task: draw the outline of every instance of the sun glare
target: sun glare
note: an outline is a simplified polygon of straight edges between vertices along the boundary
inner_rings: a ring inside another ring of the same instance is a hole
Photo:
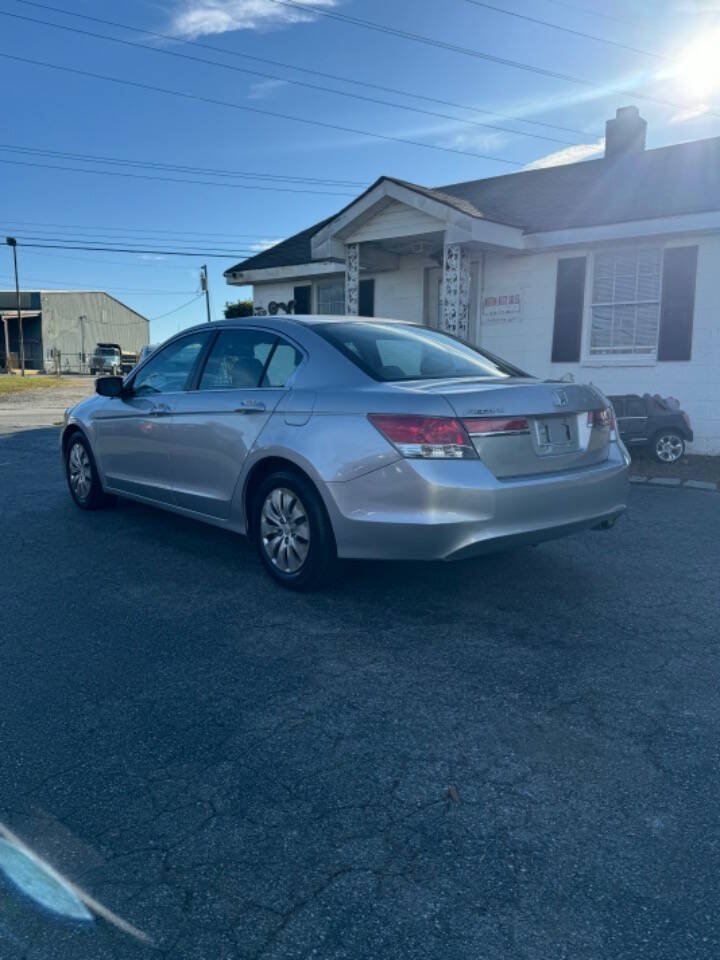
[[[696,98],[701,99],[719,90],[720,86],[720,31],[712,31],[691,43],[681,54],[675,74],[684,94]]]

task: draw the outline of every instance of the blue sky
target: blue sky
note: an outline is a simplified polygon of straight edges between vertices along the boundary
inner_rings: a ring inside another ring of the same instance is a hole
[[[164,3],[50,0],[45,4],[0,0],[0,35],[0,52],[234,104],[221,106],[3,58],[4,95],[0,159],[0,230],[5,234],[82,243],[90,239],[161,249],[173,247],[199,254],[191,257],[20,249],[21,284],[28,288],[105,289],[152,319],[153,342],[204,318],[204,304],[196,296],[203,252],[228,251],[222,258],[208,258],[214,318],[220,317],[224,301],[239,294],[224,284],[223,270],[275,238],[285,237],[332,213],[382,173],[430,185],[503,174],[534,164],[597,155],[606,119],[620,106],[635,102],[649,123],[648,147],[720,134],[720,82],[715,54],[720,7],[711,0],[637,0],[492,0],[495,6],[657,54],[652,56],[553,29],[462,0],[314,0],[318,9],[348,15],[591,82],[586,86],[358,27],[272,0],[168,0]],[[473,107],[470,111],[302,73],[294,66]],[[451,148],[451,152],[398,143],[296,121],[294,117]],[[329,87],[452,116],[447,119],[333,94]],[[48,151],[190,168],[184,171],[48,156]],[[149,51],[17,18],[47,21],[147,45]],[[228,54],[142,34],[138,28],[223,47]],[[210,169],[297,178],[292,181],[253,180],[201,172]],[[274,76],[270,79],[170,55],[180,53]],[[11,286],[11,260],[7,248],[0,261],[0,287]],[[129,25],[130,31],[71,16],[68,11]],[[648,93],[678,107],[641,100],[632,91]],[[90,173],[90,169],[134,174],[131,178]],[[289,78],[320,86],[319,91],[288,83]],[[486,128],[482,123],[512,128],[516,134]],[[285,114],[283,119],[240,108]],[[479,114],[478,109],[505,115],[505,119]],[[273,67],[249,56],[283,63]]]

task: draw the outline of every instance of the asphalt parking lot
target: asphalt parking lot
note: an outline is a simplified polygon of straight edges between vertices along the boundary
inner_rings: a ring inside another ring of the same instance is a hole
[[[308,595],[286,593],[265,578],[249,544],[229,534],[135,504],[89,515],[73,507],[60,474],[56,430],[38,429],[0,436],[0,819],[88,892],[152,939],[152,947],[98,919],[91,923],[65,921],[37,907],[0,876],[0,956],[36,960],[301,958],[491,960],[703,960],[720,956],[719,672],[720,500],[717,494],[647,487],[631,491],[631,508],[615,529],[454,565],[356,564],[334,592]]]

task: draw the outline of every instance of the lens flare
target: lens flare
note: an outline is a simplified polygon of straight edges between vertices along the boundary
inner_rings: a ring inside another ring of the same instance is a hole
[[[681,52],[674,75],[683,93],[696,100],[702,100],[720,89],[720,57],[718,53],[720,46],[720,31],[713,31],[703,36],[699,37]]]

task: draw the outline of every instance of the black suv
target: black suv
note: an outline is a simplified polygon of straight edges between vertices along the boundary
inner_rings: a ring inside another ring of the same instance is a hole
[[[626,445],[646,445],[656,460],[665,463],[675,462],[685,453],[685,443],[693,441],[693,433],[689,419],[686,413],[673,406],[671,401],[646,394],[644,396],[632,395],[610,396],[615,412],[618,430],[622,439]]]

